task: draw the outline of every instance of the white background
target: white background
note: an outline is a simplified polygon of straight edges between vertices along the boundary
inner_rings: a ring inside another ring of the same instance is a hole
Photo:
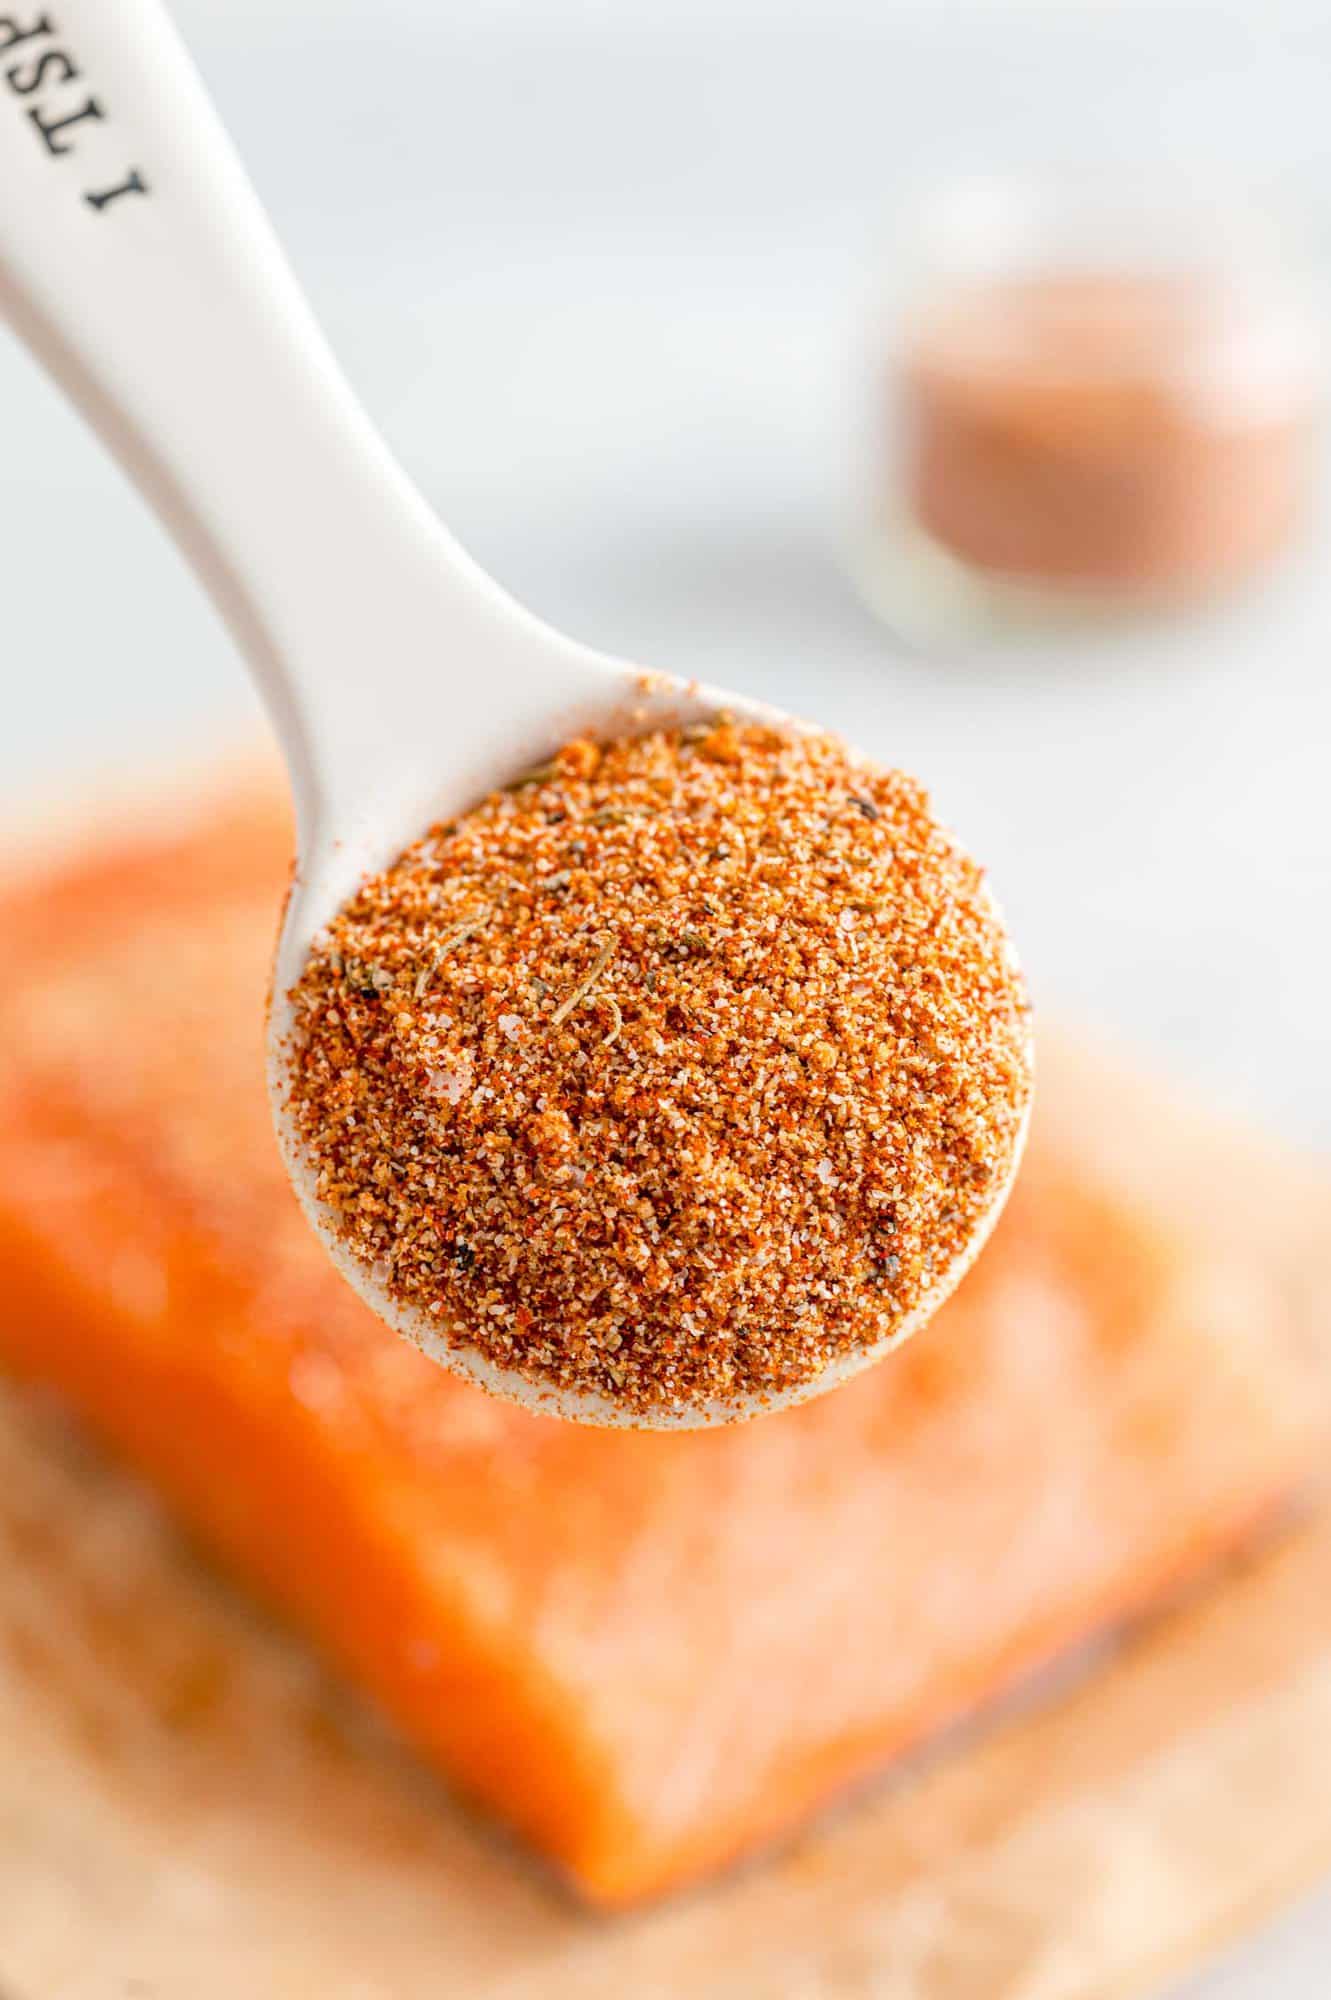
[[[765,693],[920,771],[993,875],[1044,1006],[1077,1009],[1125,1031],[1210,1091],[1307,1141],[1331,1147],[1331,1080],[1325,1056],[1331,965],[1331,583],[1324,532],[1268,591],[1216,615],[947,662],[906,658],[862,610],[844,576],[855,462],[871,420],[865,377],[867,296],[885,279],[872,251],[911,187],[954,168],[1097,157],[1174,162],[1203,186],[1250,178],[1301,213],[1316,254],[1331,243],[1331,11],[1315,5],[880,5],[868,0],[178,0],[178,15],[352,378],[427,493],[480,559],[545,616],[609,650]],[[0,344],[0,585],[4,618],[0,785],[9,796],[175,743],[224,739],[253,720],[253,701],[225,636],[138,502],[26,360]],[[1323,2000],[1331,1951],[1331,1896],[1187,1989],[1190,2000]]]

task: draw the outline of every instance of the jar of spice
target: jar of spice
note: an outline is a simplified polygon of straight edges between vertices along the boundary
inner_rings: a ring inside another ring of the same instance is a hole
[[[896,623],[1004,620],[1028,611],[1105,611],[1195,600],[1229,589],[1264,569],[1289,546],[1306,517],[1320,387],[1320,332],[1310,295],[1271,227],[1233,205],[1087,185],[1044,188],[987,182],[958,187],[928,203],[917,218],[914,296],[897,306],[889,349],[888,476],[879,482],[870,585]]]

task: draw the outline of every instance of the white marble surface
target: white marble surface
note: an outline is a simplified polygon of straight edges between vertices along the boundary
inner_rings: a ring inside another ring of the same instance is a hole
[[[1250,173],[1306,206],[1321,231],[1331,18],[1313,5],[875,5],[872,0],[617,0],[379,0],[179,0],[179,14],[353,378],[426,490],[481,559],[541,612],[614,651],[764,691],[919,769],[993,872],[1043,1004],[1077,1007],[1123,1029],[1215,1093],[1320,1146],[1331,1146],[1327,1021],[1331,971],[1331,581],[1324,533],[1268,592],[1221,615],[951,664],[905,659],[861,609],[842,575],[870,243],[906,187],[942,167],[1056,155],[1085,140],[1108,154],[1170,154],[1199,172]],[[0,783],[10,794],[162,745],[227,735],[254,712],[228,641],[136,500],[21,355],[0,344],[0,564],[5,622]],[[1321,2000],[1331,1948],[1331,1892],[1187,1988],[1188,2000]]]

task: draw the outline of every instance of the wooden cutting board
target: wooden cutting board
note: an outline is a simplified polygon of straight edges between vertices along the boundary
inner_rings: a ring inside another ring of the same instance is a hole
[[[241,2000],[667,2000],[1106,2000],[1152,1992],[1331,1868],[1331,1516],[1314,1505],[1262,1552],[1124,1642],[1068,1667],[995,1722],[956,1738],[845,1806],[799,1842],[704,1892],[638,1916],[607,1921],[580,1912],[530,1861],[459,1810],[302,1651],[196,1563],[144,1493],[78,1441],[50,1405],[11,1390],[0,1392],[0,1993],[4,2000]],[[1160,1202],[1199,1230],[1257,1237],[1288,1290],[1321,1383],[1331,1385],[1331,1202],[1323,1175],[1197,1118],[1161,1121],[1158,1096],[1130,1076],[1052,1048],[1064,1117],[1091,1118],[1113,1098],[1115,1128],[1144,1141]],[[1124,1092],[1141,1097],[1140,1119],[1123,1118]],[[1143,1160],[1124,1161],[1140,1198]]]

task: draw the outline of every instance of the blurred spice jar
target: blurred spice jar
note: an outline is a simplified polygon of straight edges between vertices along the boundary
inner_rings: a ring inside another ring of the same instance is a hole
[[[1016,586],[1020,594],[1112,607],[1199,598],[1239,583],[1286,549],[1307,515],[1321,382],[1321,342],[1317,317],[1296,268],[1254,216],[1217,200],[1204,205],[1116,190],[979,183],[943,194],[920,213],[916,294],[898,317],[890,370],[892,466],[885,535],[923,542],[934,557],[933,587],[947,567],[971,593]]]

